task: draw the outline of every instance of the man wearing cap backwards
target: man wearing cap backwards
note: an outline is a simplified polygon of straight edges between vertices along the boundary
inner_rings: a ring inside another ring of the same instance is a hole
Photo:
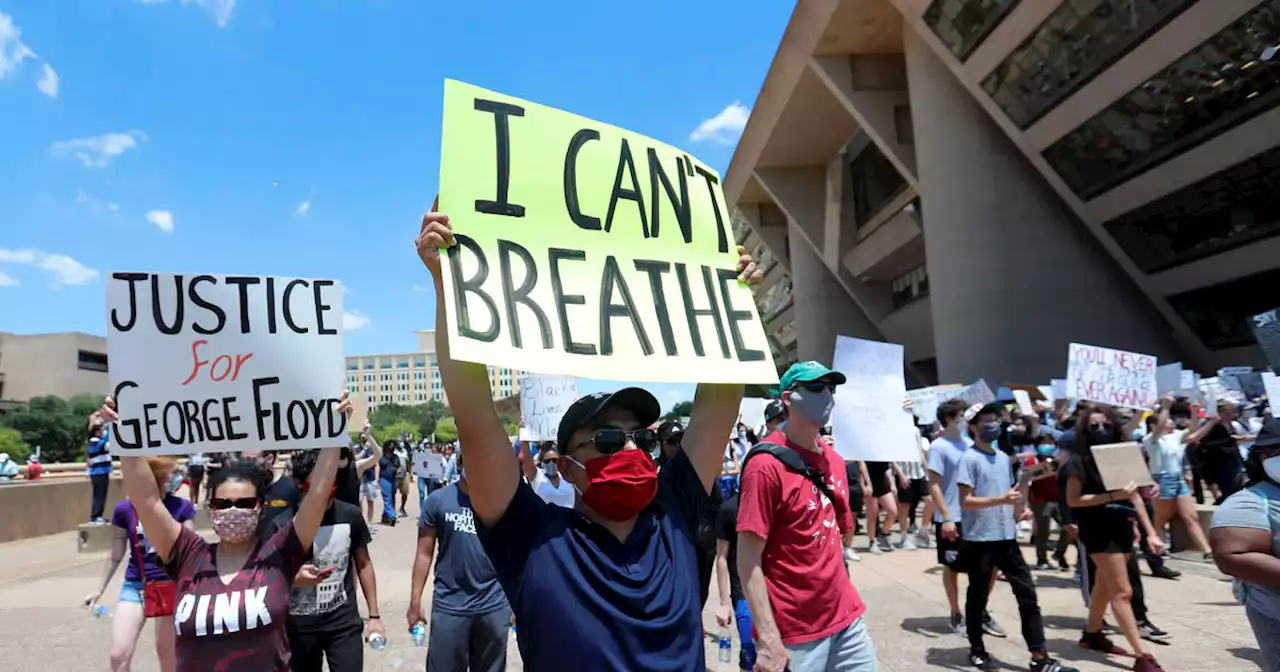
[[[485,366],[452,360],[448,344],[440,250],[456,244],[446,214],[425,214],[416,243],[419,255],[435,279],[437,308],[437,354],[442,379],[466,453],[467,476],[478,533],[519,624],[517,636],[525,670],[662,670],[700,672],[705,669],[695,531],[708,506],[709,493],[719,473],[725,441],[737,419],[744,385],[698,385],[690,423],[679,449],[658,474],[649,453],[657,447],[657,433],[648,428],[661,416],[658,400],[641,388],[585,396],[568,407],[558,429],[559,473],[580,493],[573,510],[547,505],[520,479],[507,434],[495,411]],[[764,277],[741,247],[738,278],[753,285]]]
[[[761,672],[843,672],[847,671],[872,672],[878,668],[874,647],[862,618],[866,608],[845,571],[842,537],[853,529],[843,460],[828,441],[820,440],[819,432],[829,421],[834,404],[833,389],[847,378],[815,361],[793,364],[784,375],[779,386],[788,417],[782,432],[765,440],[782,439],[782,445],[798,454],[828,487],[821,489],[803,474],[792,471],[773,455],[754,455],[746,462],[741,479],[738,525],[738,567],[755,627],[756,669]],[[830,500],[823,490],[831,492],[836,501]]]

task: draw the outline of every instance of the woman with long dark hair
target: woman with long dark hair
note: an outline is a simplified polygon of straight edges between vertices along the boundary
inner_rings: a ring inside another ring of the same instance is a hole
[[[1261,651],[1264,670],[1280,670],[1280,419],[1269,419],[1258,434],[1245,465],[1249,485],[1226,499],[1214,516],[1210,532],[1210,542],[1218,568],[1236,580],[1237,599],[1243,604]]]
[[[1093,446],[1121,443],[1130,435],[1140,419],[1136,413],[1126,424],[1113,407],[1100,407],[1094,409],[1076,425],[1074,446],[1061,469],[1060,476],[1082,548],[1094,562],[1097,574],[1089,605],[1088,619],[1080,644],[1087,648],[1111,654],[1123,654],[1124,650],[1114,645],[1101,631],[1106,608],[1110,605],[1118,626],[1132,648],[1136,661],[1133,669],[1138,672],[1158,672],[1162,669],[1151,654],[1143,649],[1139,628],[1131,603],[1133,591],[1127,565],[1134,546],[1133,516],[1137,517],[1154,551],[1159,552],[1164,546],[1151,523],[1136,484],[1131,482],[1121,489],[1110,489],[1105,485],[1092,453]]]

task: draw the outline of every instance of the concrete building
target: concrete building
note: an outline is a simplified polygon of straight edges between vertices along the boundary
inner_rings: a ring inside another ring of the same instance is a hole
[[[368,411],[386,404],[415,405],[427,403],[432,400],[447,403],[435,353],[435,330],[418,331],[418,351],[410,353],[346,356],[346,384],[351,395],[358,398],[354,404],[352,426],[361,427]],[[515,369],[487,366],[494,400],[510,397],[519,392],[519,377],[525,374]]]
[[[87,393],[106,395],[109,389],[107,370],[108,363],[106,338],[76,332],[22,335],[0,332],[0,411],[9,406],[27,401],[34,397],[52,395],[68,398]]]
[[[1019,381],[1042,382],[1065,375],[1067,344],[1073,341],[1148,353],[1207,371],[1226,365],[1266,365],[1248,326],[1248,317],[1280,305],[1280,213],[1272,204],[1280,188],[1280,0],[799,0],[723,182],[738,239],[770,269],[756,296],[780,366],[805,357],[830,360],[837,333],[904,344],[910,384]]]

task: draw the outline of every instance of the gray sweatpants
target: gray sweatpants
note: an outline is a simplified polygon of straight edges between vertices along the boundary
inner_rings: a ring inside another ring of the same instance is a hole
[[[430,620],[426,672],[504,672],[506,667],[507,641],[507,631],[510,623],[511,613],[510,608],[504,607],[484,614],[464,615],[451,614],[433,608]]]

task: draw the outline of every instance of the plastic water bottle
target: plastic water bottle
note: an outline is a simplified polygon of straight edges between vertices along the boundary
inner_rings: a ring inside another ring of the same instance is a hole
[[[96,619],[99,619],[104,616],[110,616],[109,610],[106,606],[99,604],[95,604],[90,610],[91,615]]]
[[[732,643],[728,628],[722,628],[720,634],[718,642],[718,661],[721,663],[731,663],[731,653]]]
[[[417,624],[411,630],[414,643],[417,648],[421,648],[425,645],[426,639],[426,628],[421,624]]]
[[[369,644],[374,651],[382,651],[386,646],[386,639],[381,635],[375,632],[369,639]]]

